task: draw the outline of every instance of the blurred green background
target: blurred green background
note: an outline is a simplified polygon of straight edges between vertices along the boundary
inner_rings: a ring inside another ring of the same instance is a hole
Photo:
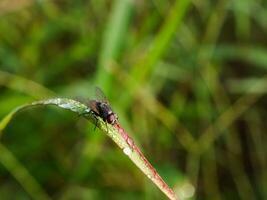
[[[0,120],[16,106],[39,99],[58,96],[71,98],[77,96],[94,98],[94,87],[99,86],[107,95],[122,125],[131,135],[147,157],[170,186],[184,199],[238,199],[242,200],[267,199],[267,119],[266,100],[267,77],[267,2],[263,0],[177,0],[132,1],[128,0],[100,1],[65,0],[0,0]],[[167,199],[130,161],[108,137],[94,128],[93,124],[70,112],[52,106],[32,108],[19,113],[2,132],[0,147],[0,200],[17,199],[21,200],[34,199],[84,200],[89,199]]]

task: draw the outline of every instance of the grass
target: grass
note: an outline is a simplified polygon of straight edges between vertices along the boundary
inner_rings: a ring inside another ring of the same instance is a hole
[[[176,0],[162,1],[156,0],[143,2],[139,1],[66,1],[62,3],[51,1],[36,1],[26,0],[21,3],[1,3],[0,11],[0,120],[16,107],[31,101],[57,96],[71,98],[78,96],[94,98],[92,90],[97,84],[105,91],[113,108],[118,115],[120,122],[130,134],[164,179],[180,194],[195,199],[266,199],[266,146],[265,126],[266,104],[266,51],[265,37],[267,29],[266,5],[261,1],[198,1]],[[0,199],[29,199],[33,198],[72,199],[165,199],[164,195],[139,172],[107,139],[84,120],[72,114],[55,109],[44,109],[38,108],[19,113],[7,124],[0,124],[4,129],[1,136],[0,179]],[[24,175],[20,180],[17,176],[18,172]]]

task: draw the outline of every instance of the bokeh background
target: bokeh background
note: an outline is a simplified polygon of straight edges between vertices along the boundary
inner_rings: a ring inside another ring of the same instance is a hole
[[[71,98],[75,97],[94,98],[94,86],[100,86],[108,97],[123,126],[131,135],[147,157],[170,186],[185,199],[207,199],[218,200],[227,199],[244,200],[267,199],[267,109],[266,91],[267,87],[267,2],[263,0],[165,0],[142,1],[120,0],[108,1],[58,0],[0,0],[0,120],[16,107],[35,100],[58,96]],[[52,199],[67,200],[108,199],[167,199],[134,165],[119,149],[113,142],[86,120],[70,112],[51,106],[28,109],[18,114],[1,133],[0,154],[0,200],[17,199],[21,200],[36,199],[47,200]]]

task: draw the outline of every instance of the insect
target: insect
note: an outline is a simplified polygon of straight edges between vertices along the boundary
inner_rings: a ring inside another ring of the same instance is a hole
[[[114,126],[118,131],[119,133],[132,149],[135,143],[133,141],[119,124],[117,114],[113,112],[106,97],[100,88],[96,87],[96,94],[97,100],[90,100],[87,104],[90,109],[90,113],[91,112],[96,116],[98,116],[102,118],[105,122],[110,124]]]
[[[110,105],[106,97],[100,88],[96,87],[96,91],[95,89],[97,99],[95,100],[90,100],[88,103],[89,108],[90,108],[92,113],[97,116],[101,117],[103,120],[104,121],[112,125],[116,124],[118,122],[118,118],[116,114],[117,113],[114,113],[110,106]]]

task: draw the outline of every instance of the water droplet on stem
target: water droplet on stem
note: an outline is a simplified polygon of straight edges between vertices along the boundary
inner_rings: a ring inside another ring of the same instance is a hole
[[[124,153],[129,156],[132,152],[132,151],[129,147],[125,147],[123,150]]]

